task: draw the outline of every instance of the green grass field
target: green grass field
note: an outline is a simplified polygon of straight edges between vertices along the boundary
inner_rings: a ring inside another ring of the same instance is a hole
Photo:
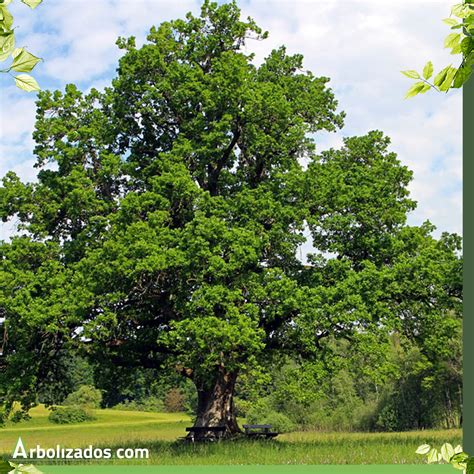
[[[440,445],[446,441],[456,444],[461,443],[461,430],[437,431],[422,431],[399,433],[340,433],[296,432],[280,435],[275,441],[251,441],[243,440],[213,443],[195,444],[181,442],[176,439],[185,435],[185,427],[190,425],[191,419],[186,414],[153,413],[111,410],[96,410],[96,421],[67,425],[56,425],[48,422],[48,410],[40,406],[31,410],[32,420],[0,428],[0,455],[10,457],[20,435],[26,448],[30,449],[38,444],[44,449],[59,444],[65,447],[84,447],[91,444],[95,447],[108,447],[114,450],[120,447],[149,448],[151,458],[141,461],[111,460],[106,463],[163,464],[321,464],[407,464],[423,462],[422,458],[414,453],[418,445],[425,443]]]

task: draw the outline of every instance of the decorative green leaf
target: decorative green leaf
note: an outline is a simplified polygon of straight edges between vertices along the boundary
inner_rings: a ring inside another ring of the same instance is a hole
[[[431,86],[430,85],[425,83],[423,87],[423,89],[422,87],[419,93],[423,94],[427,92],[427,91],[431,89]]]
[[[434,84],[435,86],[439,86],[443,83],[446,78],[448,71],[451,66],[448,66],[443,69],[435,76],[434,80]]]
[[[454,449],[455,453],[458,454],[463,452],[463,450],[462,446],[458,444]]]
[[[6,7],[0,4],[0,9],[1,21],[3,29],[6,31],[10,30],[13,24],[13,17],[9,11]]]
[[[461,44],[459,43],[455,45],[452,49],[450,53],[451,54],[460,54],[461,52]]]
[[[401,73],[410,78],[415,79],[419,79],[420,77],[419,73],[417,71],[413,70],[409,70],[405,71],[401,71]]]
[[[428,453],[429,452],[431,448],[429,444],[422,444],[417,448],[416,453],[417,454],[423,455]]]
[[[474,49],[474,40],[470,37],[466,37],[461,41],[460,45],[462,53],[466,56]]]
[[[447,18],[442,20],[443,22],[450,26],[458,25],[458,21],[452,18]]]
[[[466,474],[474,474],[474,457],[470,457],[467,461],[466,472]]]
[[[424,79],[428,80],[432,75],[433,73],[433,65],[431,61],[428,61],[424,67],[423,71],[423,75]]]
[[[413,97],[420,93],[423,93],[430,88],[431,87],[423,82],[417,82],[408,90],[406,96],[405,94],[405,99]],[[428,89],[424,89],[427,85]]]
[[[470,14],[470,12],[468,8],[466,9],[464,4],[460,3],[453,6],[451,10],[451,14],[458,17],[459,18],[464,18]]]
[[[11,68],[18,72],[30,72],[41,59],[35,56],[27,51],[23,48],[21,48],[18,53],[18,49],[14,51],[13,55],[14,59]]]
[[[44,474],[32,464],[26,464],[28,465],[20,464],[13,469],[13,473],[24,474]]]
[[[33,9],[37,7],[38,5],[42,3],[42,0],[20,0],[25,4],[29,6],[29,7]]]
[[[461,38],[461,34],[459,33],[452,33],[448,35],[445,40],[444,45],[445,48],[452,48],[459,43]]]
[[[10,53],[14,50],[15,44],[15,40],[14,31],[4,33],[0,33],[0,61],[3,61],[9,57]]]
[[[454,455],[455,454],[453,446],[449,443],[444,443],[442,446],[440,451],[443,459],[447,462],[450,462],[451,459]]]
[[[9,463],[5,461],[0,459],[0,474],[7,474],[11,471],[11,467]]]
[[[15,77],[16,86],[28,92],[35,91],[39,91],[40,89],[39,85],[35,79],[31,76],[26,74],[21,74]]]
[[[453,80],[457,72],[457,69],[451,66],[450,66],[447,71],[446,76],[444,80],[439,86],[439,90],[442,91],[446,92],[452,86]]]
[[[438,462],[438,451],[436,448],[432,448],[429,452],[427,456],[427,461],[429,464],[433,463]]]
[[[469,457],[466,453],[462,452],[456,454],[451,458],[450,463],[457,469],[465,469],[466,461],[467,461]]]

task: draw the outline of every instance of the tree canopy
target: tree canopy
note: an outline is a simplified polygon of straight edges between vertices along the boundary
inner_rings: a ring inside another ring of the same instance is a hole
[[[435,330],[450,332],[442,324],[449,314],[458,314],[461,295],[459,237],[446,234],[438,241],[431,236],[433,226],[407,227],[406,214],[415,207],[407,188],[412,174],[389,149],[390,140],[379,131],[345,139],[342,148],[316,153],[317,131],[335,132],[343,126],[343,118],[327,79],[304,69],[302,55],[289,55],[284,46],[272,51],[259,66],[243,47],[249,39],[262,41],[268,36],[250,18],[243,22],[235,2],[220,5],[205,1],[200,15],[153,26],[145,44],[137,48],[134,38],[119,39],[118,46],[125,50],[110,88],[84,94],[71,84],[61,91],[39,93],[35,133],[38,182],[25,184],[11,171],[4,178],[0,193],[0,214],[3,220],[17,219],[21,233],[1,245],[0,308],[5,319],[0,395],[10,403],[21,398],[26,407],[35,402],[35,388],[52,373],[55,356],[72,346],[97,361],[121,367],[172,368],[193,381],[198,391],[197,425],[225,425],[230,434],[238,430],[232,399],[238,375],[260,372],[289,354],[321,374],[331,366],[331,338],[345,338],[357,345],[367,333],[375,336],[399,329],[416,338],[429,338]],[[301,245],[309,239],[315,248],[305,261],[299,257]]]

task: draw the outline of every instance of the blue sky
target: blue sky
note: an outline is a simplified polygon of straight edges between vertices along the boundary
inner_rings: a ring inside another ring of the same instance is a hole
[[[428,219],[442,231],[462,233],[462,96],[459,90],[447,94],[429,93],[406,101],[402,97],[412,82],[400,74],[401,69],[421,69],[428,58],[433,61],[436,70],[458,60],[442,48],[444,38],[450,31],[440,20],[449,16],[451,1],[391,0],[291,0],[246,0],[239,2],[245,16],[252,16],[262,28],[271,32],[268,40],[260,42],[250,41],[246,50],[255,52],[257,62],[281,44],[286,44],[290,53],[304,53],[306,67],[318,75],[330,77],[340,108],[347,113],[345,128],[336,134],[322,133],[315,138],[319,150],[341,145],[342,137],[363,134],[370,130],[380,129],[392,138],[391,148],[415,174],[410,188],[412,196],[418,203],[418,209],[410,215],[409,224],[419,224]],[[188,11],[198,12],[201,2],[184,0],[46,0],[34,11],[15,0],[10,7],[15,18],[17,46],[25,46],[33,53],[45,59],[33,72],[43,89],[62,89],[68,83],[76,83],[82,90],[105,87],[114,76],[116,64],[121,53],[115,45],[117,36],[136,36],[139,44],[144,41],[149,28],[165,20],[181,17]],[[35,179],[32,133],[35,119],[35,94],[18,90],[7,75],[0,75],[0,177],[11,169],[28,181]],[[0,239],[9,237],[15,223],[0,226]]]

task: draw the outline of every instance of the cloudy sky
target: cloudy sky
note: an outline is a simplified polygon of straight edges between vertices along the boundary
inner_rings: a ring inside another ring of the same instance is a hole
[[[450,32],[440,19],[448,17],[452,1],[390,0],[357,1],[323,0],[239,0],[244,16],[252,16],[262,28],[270,32],[269,40],[249,43],[246,49],[255,51],[257,61],[264,57],[275,47],[285,43],[290,53],[304,53],[306,67],[316,74],[329,77],[340,106],[347,114],[345,128],[336,134],[321,134],[316,136],[319,150],[340,145],[343,136],[363,134],[370,130],[380,129],[392,138],[392,149],[415,174],[410,188],[412,196],[418,203],[418,209],[409,217],[410,224],[419,224],[428,218],[441,231],[462,232],[462,94],[456,90],[447,94],[429,93],[404,101],[403,96],[412,81],[399,74],[401,69],[421,69],[427,60],[432,59],[436,71],[456,60],[442,46],[444,37]],[[138,44],[143,42],[150,27],[162,21],[182,17],[188,11],[198,12],[201,1],[179,0],[47,0],[34,11],[15,0],[10,8],[15,18],[17,46],[25,46],[33,53],[45,59],[33,72],[43,89],[62,89],[68,83],[75,83],[83,90],[107,85],[114,76],[117,60],[121,53],[115,45],[117,36],[136,36]],[[10,77],[0,74],[0,177],[12,169],[26,180],[35,180],[32,133],[35,119],[35,94],[22,92],[14,86]],[[0,239],[7,238],[12,226],[5,225],[0,228]]]

